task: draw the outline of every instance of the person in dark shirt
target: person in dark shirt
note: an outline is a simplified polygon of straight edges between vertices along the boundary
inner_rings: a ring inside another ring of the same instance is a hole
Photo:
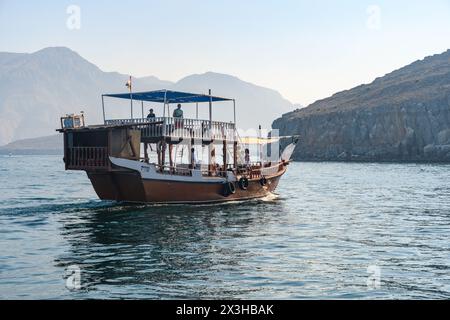
[[[148,116],[147,114],[147,119],[152,119],[156,117],[154,111],[153,113],[153,109],[150,109],[149,112]]]
[[[250,153],[249,149],[245,149],[245,154],[244,158],[245,164],[248,168],[249,167],[251,166],[250,157]]]

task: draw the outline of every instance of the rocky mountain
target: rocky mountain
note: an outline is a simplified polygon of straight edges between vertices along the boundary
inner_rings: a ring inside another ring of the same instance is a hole
[[[173,89],[182,91],[207,93],[209,88],[213,88],[211,94],[226,97],[231,97],[236,99],[236,109],[237,123],[238,127],[245,129],[256,129],[260,123],[265,128],[271,129],[271,124],[275,118],[293,109],[292,103],[282,97],[277,91],[252,84],[241,80],[233,76],[210,72],[204,74],[190,75],[180,80],[172,86]],[[217,119],[222,119],[226,121],[233,121],[233,105],[229,102],[222,103],[217,103],[213,110],[213,117]],[[204,105],[202,112],[207,119],[208,106]]]
[[[302,137],[294,155],[295,160],[345,160],[368,161],[450,161],[450,50],[441,54],[428,57],[379,78],[371,83],[338,93],[328,98],[315,102],[307,107],[286,114],[273,122],[273,127],[279,129],[282,135],[298,134]]]
[[[98,123],[101,118],[101,93],[124,90],[127,76],[112,72],[104,72],[68,48],[57,47],[55,48],[47,48],[31,54],[0,53],[0,145],[19,139],[42,136],[54,133],[54,129],[59,125],[59,117],[67,113],[78,112],[82,110],[86,112],[88,123]],[[135,80],[135,89],[155,89],[168,83],[151,77]]]
[[[15,140],[54,134],[54,128],[59,127],[59,116],[84,110],[88,124],[102,122],[101,93],[126,92],[125,84],[128,76],[114,72],[105,72],[70,49],[62,47],[51,47],[30,54],[18,53],[0,53],[0,146]],[[212,73],[189,76],[176,83],[161,80],[152,76],[133,79],[134,91],[143,91],[167,88],[168,89],[193,90],[205,93],[212,88],[213,94],[233,97],[237,100],[239,125],[253,127],[260,123],[269,128],[273,119],[291,109],[291,104],[275,91],[257,86],[227,75]],[[129,101],[107,99],[107,118],[123,117],[129,117]],[[232,112],[232,104],[215,108],[214,117],[224,115],[229,117]],[[195,107],[185,106],[186,114],[191,115],[195,114]],[[163,110],[161,106],[154,106],[147,103],[144,108],[154,107],[157,113]],[[135,117],[142,113],[140,103],[136,103]],[[261,121],[255,121],[255,113]],[[265,110],[262,115],[257,113],[261,110]]]

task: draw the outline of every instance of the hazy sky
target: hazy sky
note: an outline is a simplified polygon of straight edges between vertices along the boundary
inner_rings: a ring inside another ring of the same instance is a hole
[[[116,71],[137,76],[154,75],[160,78],[175,81],[189,74],[210,71],[232,74],[244,80],[276,89],[294,103],[307,104],[341,90],[371,81],[375,78],[425,56],[442,52],[450,48],[450,0],[395,0],[380,1],[350,0],[310,1],[218,0],[191,1],[187,0],[171,1],[83,1],[42,1],[0,0],[0,51],[32,52],[48,46],[68,46],[106,71]],[[79,21],[76,9],[67,14],[70,5],[76,5],[80,10]]]

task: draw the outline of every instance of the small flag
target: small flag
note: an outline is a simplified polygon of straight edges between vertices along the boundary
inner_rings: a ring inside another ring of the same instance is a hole
[[[126,87],[131,90],[132,86],[132,84],[131,75],[130,77],[126,84]]]

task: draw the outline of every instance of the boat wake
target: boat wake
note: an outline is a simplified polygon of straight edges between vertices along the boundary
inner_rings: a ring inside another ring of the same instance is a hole
[[[274,202],[280,199],[280,195],[274,193],[270,193],[266,196],[261,198],[234,200],[221,202],[201,203],[143,203],[121,202],[112,203],[111,208],[110,206],[109,211],[121,211],[127,208],[131,208],[136,210],[144,210],[149,208],[180,207],[191,208],[214,207],[236,206],[237,205],[243,204],[263,202],[265,203]]]
[[[264,202],[272,202],[280,199],[280,196],[278,194],[274,193],[269,193],[268,195],[258,200],[260,200]]]

